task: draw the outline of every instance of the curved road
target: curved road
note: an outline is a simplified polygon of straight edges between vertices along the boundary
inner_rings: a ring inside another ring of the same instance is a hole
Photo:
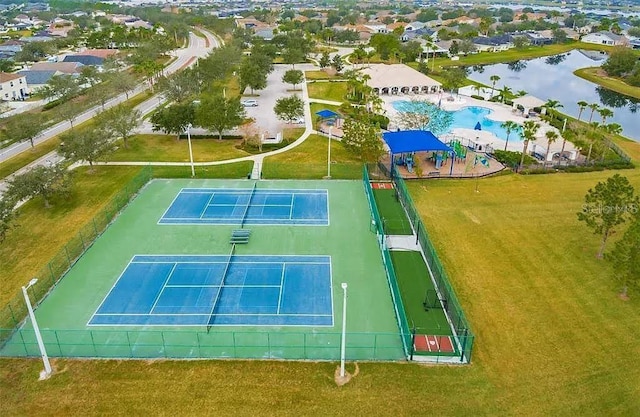
[[[163,75],[169,75],[194,64],[201,57],[206,57],[212,49],[220,45],[219,41],[212,33],[205,30],[199,29],[206,39],[196,35],[191,31],[187,48],[175,50],[169,53],[176,58],[163,70]],[[33,141],[36,145],[63,133],[71,128],[69,121],[63,121],[45,130]],[[29,141],[16,144],[0,151],[0,163],[18,154],[31,149]],[[165,101],[163,95],[156,95],[135,107],[144,115],[148,114]],[[55,163],[62,158],[55,152],[51,152],[16,172],[20,173],[27,169],[36,165]],[[82,113],[75,119],[74,123],[79,124],[92,118],[103,109],[98,105]],[[110,108],[127,101],[126,94],[122,94],[111,99],[105,104],[105,108]],[[146,83],[141,83],[128,95],[131,97],[145,91],[147,87]],[[4,191],[7,185],[5,180],[0,181],[0,193]]]

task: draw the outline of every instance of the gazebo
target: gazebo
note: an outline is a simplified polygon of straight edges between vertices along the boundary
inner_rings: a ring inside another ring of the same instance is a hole
[[[388,132],[384,133],[383,138],[389,149],[391,156],[391,163],[394,164],[394,155],[418,152],[426,152],[430,151],[437,152],[444,152],[451,156],[453,149],[441,141],[430,131],[418,130],[406,130],[408,131]],[[451,164],[451,171],[453,168],[453,164]]]
[[[515,110],[519,106],[523,107],[523,114],[527,115],[531,109],[538,107],[543,107],[546,103],[546,102],[534,96],[530,95],[525,95],[525,96],[517,98],[513,100],[513,107]]]

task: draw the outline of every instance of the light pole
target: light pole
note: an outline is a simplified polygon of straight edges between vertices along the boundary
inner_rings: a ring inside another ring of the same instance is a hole
[[[190,130],[192,126],[191,124],[188,124],[186,131],[188,139],[188,144],[190,161],[191,169],[191,177],[195,177],[194,161],[193,160],[192,146],[191,141]]]
[[[341,356],[340,373],[340,377],[345,377],[345,365],[346,343],[346,321],[347,299],[347,283],[342,283],[341,286],[343,290],[343,309],[342,324],[341,347]]]
[[[327,179],[331,178],[330,170],[331,156],[331,147],[332,129],[333,125],[329,125],[328,140],[328,153],[327,172]]]
[[[33,327],[38,345],[44,365],[44,370],[40,374],[40,379],[46,379],[52,374],[52,369],[49,360],[40,332],[34,313],[27,291],[26,290],[38,282],[37,278],[32,278],[29,282],[27,286],[22,286],[22,290],[27,307],[29,316]]]

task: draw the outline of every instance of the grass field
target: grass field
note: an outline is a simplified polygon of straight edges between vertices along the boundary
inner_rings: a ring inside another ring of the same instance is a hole
[[[106,156],[105,160],[110,161],[155,161],[178,162],[189,162],[189,153],[187,139],[177,140],[175,135],[158,135],[136,135],[129,139],[127,148],[122,147],[122,141],[119,141],[117,150],[113,153]],[[226,160],[250,155],[248,153],[236,147],[242,144],[242,139],[225,139],[220,142],[217,138],[197,139],[192,138],[192,146],[194,161],[200,162]]]
[[[401,204],[395,197],[395,189],[374,189],[373,192],[380,215],[382,219],[385,232],[385,234],[394,235],[411,235],[413,232],[411,225]]]
[[[287,178],[319,179],[327,175],[327,154],[328,138],[318,135],[311,135],[304,143],[287,152],[265,158],[263,166],[263,175],[264,179]],[[338,179],[356,179],[361,178],[361,163],[346,151],[343,144],[333,139],[331,146],[331,177]]]
[[[60,143],[59,137],[56,137],[38,144],[34,147],[26,151],[22,152],[11,158],[1,163],[0,168],[0,178],[4,178],[14,173],[15,172],[56,149]]]
[[[316,82],[314,83],[308,83],[307,85],[309,97],[313,99],[320,99],[341,102],[345,101],[345,96],[347,92],[347,82]]]
[[[305,71],[305,79],[308,80],[323,80],[338,79],[342,77],[334,75],[321,70],[317,70],[313,71]]]
[[[600,85],[618,93],[640,99],[640,87],[634,87],[617,78],[607,76],[601,68],[597,67],[591,67],[587,68],[583,68],[573,71],[575,75],[596,84]]]

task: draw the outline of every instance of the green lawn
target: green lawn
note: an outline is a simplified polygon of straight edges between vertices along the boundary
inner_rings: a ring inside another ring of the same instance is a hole
[[[144,161],[189,162],[188,142],[185,137],[178,141],[175,135],[155,134],[157,135],[136,135],[129,140],[127,149],[119,140],[117,151],[106,156],[105,160],[112,161]],[[249,153],[237,148],[243,141],[239,139],[225,139],[221,141],[216,138],[192,138],[193,159],[197,162],[216,161],[248,156]]]
[[[328,138],[318,135],[311,135],[304,143],[287,152],[265,158],[263,166],[263,178],[268,179],[284,178],[299,179],[320,179],[327,175],[327,166]],[[360,162],[346,151],[344,147],[339,141],[333,140],[331,146],[331,177],[338,179],[356,179],[361,178],[362,166]]]
[[[345,96],[347,92],[347,86],[346,82],[316,82],[314,83],[308,83],[307,86],[310,99],[311,98],[341,102],[345,101]]]
[[[0,178],[4,178],[56,149],[60,143],[60,139],[57,136],[44,142],[40,143],[33,148],[18,154],[13,157],[2,162],[0,166]]]
[[[342,78],[339,76],[333,75],[321,70],[316,70],[312,71],[305,71],[305,79],[308,80],[324,80],[337,79]]]
[[[246,178],[251,172],[253,165],[253,161],[245,161],[231,164],[227,164],[207,166],[195,166],[195,178],[224,178],[233,179]],[[153,166],[153,176],[157,178],[187,178],[191,177],[191,170],[189,166]]]
[[[640,87],[634,87],[617,78],[607,76],[601,68],[597,67],[591,67],[587,68],[582,68],[574,71],[574,74],[579,77],[583,78],[593,83],[600,85],[618,93],[640,99]]]
[[[394,235],[411,235],[413,232],[411,225],[401,204],[395,197],[395,189],[374,189],[373,192],[380,215],[382,219],[385,232],[385,234]]]
[[[428,290],[433,290],[434,286],[425,263],[420,252],[412,251],[391,251],[391,256],[407,318],[410,326],[415,326],[418,334],[425,334],[442,336],[453,335],[442,308],[431,308],[426,311],[423,304]]]

